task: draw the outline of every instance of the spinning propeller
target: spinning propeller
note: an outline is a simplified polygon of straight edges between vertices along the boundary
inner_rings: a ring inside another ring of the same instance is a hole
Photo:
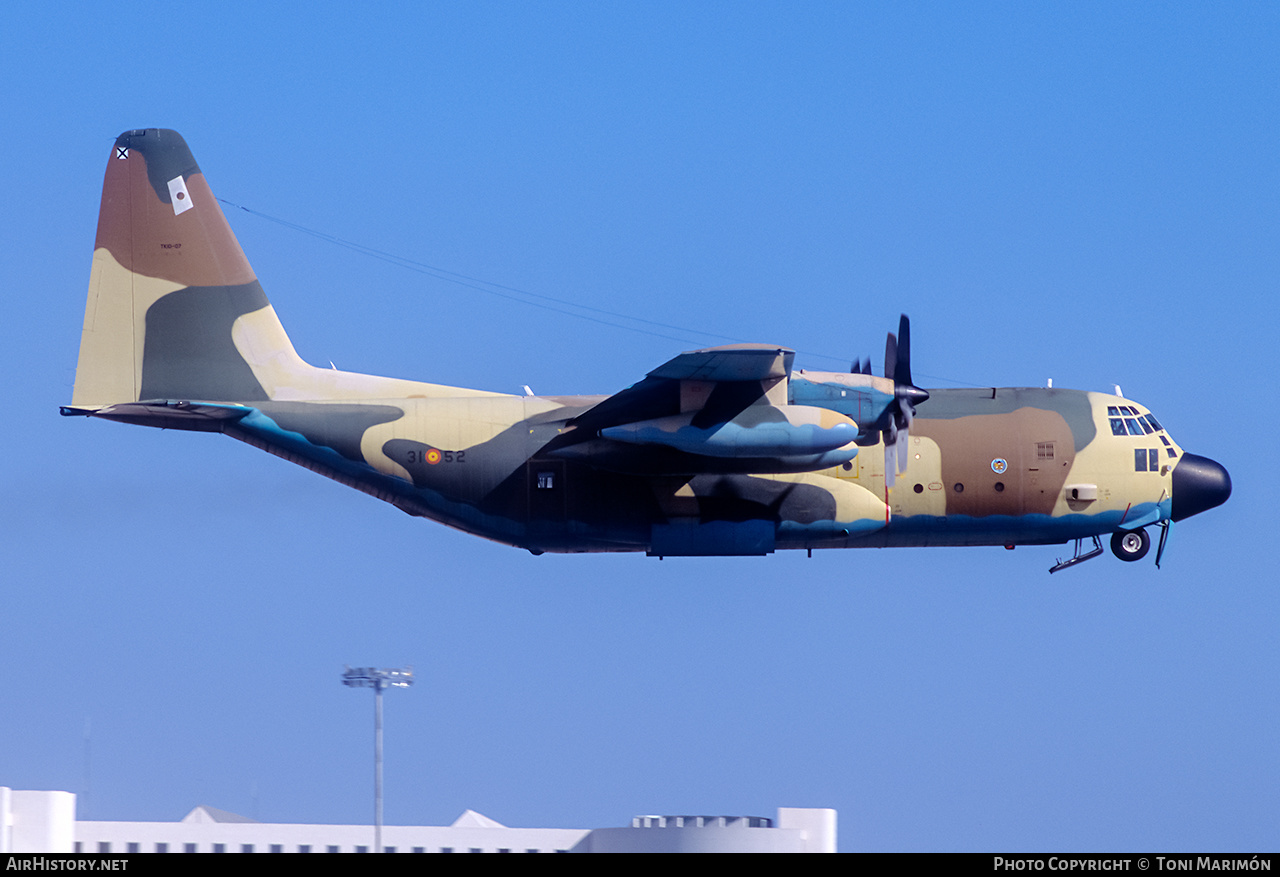
[[[888,332],[886,343],[885,362],[885,377],[894,381],[894,399],[885,412],[889,419],[887,427],[882,430],[885,447],[885,470],[886,486],[893,486],[896,475],[904,472],[907,468],[909,449],[909,433],[916,406],[929,398],[928,392],[913,385],[910,367],[910,348],[909,319],[904,313],[900,320],[898,336]]]

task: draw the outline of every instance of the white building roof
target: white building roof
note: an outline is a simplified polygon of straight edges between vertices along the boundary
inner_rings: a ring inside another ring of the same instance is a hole
[[[468,808],[449,826],[383,826],[383,851],[400,853],[431,852],[832,852],[836,851],[836,812],[828,809],[779,808],[776,818],[728,816],[638,816],[629,827],[586,829],[560,828],[511,828]],[[16,791],[0,786],[0,853],[88,853],[121,854],[165,852],[372,852],[374,847],[373,826],[267,823],[205,805],[197,806],[178,822],[76,821],[73,793],[58,791]]]

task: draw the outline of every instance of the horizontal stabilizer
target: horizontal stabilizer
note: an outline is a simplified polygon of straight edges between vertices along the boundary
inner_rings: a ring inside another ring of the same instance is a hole
[[[72,406],[64,406],[59,410],[63,416],[90,416],[120,422],[161,428],[216,432],[221,431],[224,423],[237,421],[253,411],[253,407],[238,405],[222,405],[183,401],[158,400],[154,401],[110,405],[99,408],[79,408]]]

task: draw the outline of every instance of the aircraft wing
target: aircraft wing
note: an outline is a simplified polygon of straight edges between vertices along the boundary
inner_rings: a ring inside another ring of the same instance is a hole
[[[690,380],[715,382],[762,381],[773,379],[789,378],[795,353],[792,350],[768,345],[741,344],[718,347],[683,353],[649,373],[649,377],[672,380]]]
[[[639,474],[696,474],[706,472],[795,472],[822,469],[849,461],[856,453],[857,425],[846,416],[825,408],[787,404],[787,391],[794,351],[769,345],[733,345],[683,353],[649,373],[644,380],[608,398],[569,422],[573,429],[543,450],[548,454],[610,470]]]
[[[721,395],[732,395],[739,400],[722,407],[729,418],[765,394],[764,383],[789,378],[795,351],[774,346],[745,344],[713,348],[682,353],[649,373],[643,380],[601,402],[570,422],[581,431],[598,430],[612,426],[681,413],[682,382],[725,385],[731,388]],[[730,410],[740,402],[737,412]]]

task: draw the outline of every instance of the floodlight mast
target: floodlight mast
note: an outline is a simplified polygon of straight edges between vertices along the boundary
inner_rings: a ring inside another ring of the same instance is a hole
[[[402,669],[354,668],[346,666],[343,673],[343,684],[352,687],[369,687],[375,690],[375,853],[383,852],[381,836],[383,820],[383,716],[382,693],[385,688],[392,687],[406,688],[414,683],[412,667]]]

